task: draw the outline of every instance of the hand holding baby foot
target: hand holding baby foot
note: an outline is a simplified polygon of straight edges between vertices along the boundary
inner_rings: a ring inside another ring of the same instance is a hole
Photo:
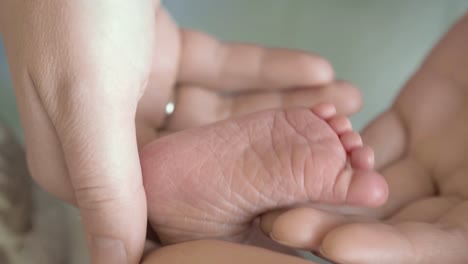
[[[333,80],[333,68],[324,59],[312,54],[283,49],[266,48],[253,45],[225,43],[219,41],[205,34],[188,30],[181,30],[176,43],[181,43],[179,64],[170,66],[168,71],[156,71],[151,79],[147,89],[140,102],[136,120],[138,143],[140,148],[165,135],[181,130],[211,123],[228,118],[266,109],[282,107],[310,107],[324,101],[333,103],[339,115],[349,115],[358,111],[361,104],[359,91],[349,83]],[[168,118],[164,116],[164,106],[171,98],[175,104],[175,112]],[[155,58],[156,69],[164,69],[164,60]],[[171,56],[173,50],[167,50],[158,56]]]
[[[347,208],[335,208],[337,213],[325,212],[310,208],[296,209],[277,216],[271,214],[264,219],[264,229],[279,241],[291,246],[316,251],[341,264],[394,264],[433,264],[440,263],[463,264],[468,263],[468,169],[467,165],[468,147],[466,137],[468,129],[468,80],[466,72],[468,68],[468,16],[465,16],[445,37],[435,48],[418,71],[405,86],[393,106],[373,122],[363,133],[364,142],[368,143],[376,149],[378,167],[389,183],[390,193],[388,204],[377,210],[358,210]],[[355,216],[343,215],[338,212],[360,214]]]
[[[174,243],[203,238],[215,238],[237,241],[247,241],[253,226],[253,220],[262,213],[275,208],[313,202],[342,203],[371,206],[381,205],[386,199],[387,194],[386,183],[380,175],[373,171],[373,152],[362,146],[361,136],[352,131],[349,119],[336,115],[336,108],[331,105],[320,105],[312,111],[306,108],[295,108],[283,110],[271,110],[234,118],[203,127],[181,131],[159,139],[145,147],[141,153],[142,168],[147,196],[150,222],[164,243]]]
[[[5,46],[24,130],[30,171],[37,183],[50,193],[80,208],[81,218],[87,234],[92,263],[136,263],[140,260],[146,232],[147,215],[138,148],[166,133],[223,119],[230,116],[267,108],[298,105],[309,106],[323,99],[335,103],[341,113],[348,114],[357,111],[360,105],[359,93],[351,86],[341,82],[333,82],[333,71],[326,61],[314,55],[281,49],[267,49],[258,46],[222,43],[201,33],[179,29],[158,0],[127,1],[121,0],[85,1],[28,1],[0,0],[0,30]],[[176,96],[176,111],[168,121],[164,123],[164,107],[174,93],[176,85],[179,91]]]

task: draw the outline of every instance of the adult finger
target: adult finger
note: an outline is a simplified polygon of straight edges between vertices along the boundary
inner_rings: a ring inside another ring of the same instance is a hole
[[[325,238],[321,248],[321,254],[342,264],[363,264],[380,263],[385,264],[396,263],[407,264],[466,263],[468,256],[466,252],[466,232],[451,229],[447,229],[435,224],[420,222],[408,222],[394,225],[384,224],[353,224],[344,226],[333,231]]]
[[[456,199],[439,198],[425,199],[411,204],[393,217],[385,224],[379,223],[358,223],[342,226],[330,232],[323,241],[321,249],[322,254],[344,264],[364,263],[399,263],[406,264],[465,263],[468,259],[468,253],[466,252],[468,232],[466,219],[468,219],[468,202],[461,202]]]
[[[289,210],[285,212],[270,212],[262,216],[262,231],[278,243],[300,249],[312,251],[318,251],[323,240],[330,231],[342,225],[357,222],[363,222],[376,221],[374,219],[358,216],[354,216],[338,214],[324,211],[310,207],[303,207]]]
[[[150,25],[154,22],[153,1],[118,1],[110,0],[91,3],[84,1],[65,2],[61,1],[29,2],[8,1],[9,24],[5,31],[8,55],[15,87],[19,100],[23,125],[28,122],[27,144],[35,144],[35,150],[30,157],[38,166],[55,168],[51,170],[46,169],[39,172],[59,173],[52,177],[35,174],[39,178],[44,177],[43,184],[48,185],[72,187],[59,193],[63,194],[71,190],[80,209],[94,263],[138,263],[143,248],[146,220],[146,206],[136,145],[134,120],[137,100],[147,77],[151,62],[148,57],[152,53],[153,37]],[[43,139],[32,139],[37,129],[49,134]],[[45,181],[63,177],[59,184]],[[33,120],[39,108],[42,120]],[[41,147],[46,150],[42,154]]]
[[[165,247],[153,252],[144,260],[143,264],[156,264],[160,263],[175,264],[203,263],[207,264],[216,263],[232,264],[237,263],[278,264],[282,263],[299,264],[313,264],[312,262],[302,259],[255,247],[218,241],[206,240],[199,240],[190,242],[182,243]]]
[[[175,111],[169,120],[168,124],[168,128],[173,131],[207,124],[225,119],[233,116],[237,116],[267,109],[291,107],[311,107],[323,102],[330,102],[336,106],[338,114],[343,115],[349,115],[358,111],[361,106],[361,97],[358,89],[346,82],[337,81],[323,86],[307,88],[276,91],[269,91],[245,94],[240,94],[236,96],[223,96],[213,91],[204,89],[200,87],[188,85],[181,86],[177,92],[177,97]]]
[[[183,30],[181,34],[182,38],[182,53],[179,74],[179,83],[189,83],[203,87],[225,91],[242,91],[254,89],[265,90],[321,85],[332,81],[334,77],[333,70],[329,62],[319,56],[308,53],[284,49],[268,48],[255,45],[223,43],[205,34],[193,31]]]
[[[467,224],[463,219],[468,218],[467,209],[468,203],[464,203],[454,206],[443,199],[416,203],[384,223],[378,223],[374,220],[324,212],[311,208],[304,208],[294,209],[279,215],[271,214],[274,219],[269,232],[271,237],[282,244],[313,251],[320,251],[320,254],[340,264],[375,263],[399,263],[406,264],[413,263],[417,264],[428,263],[428,264],[445,262],[450,263],[465,263],[468,257],[464,248],[466,248]],[[428,202],[434,205],[429,207]]]
[[[137,263],[140,259],[143,247],[146,229],[146,202],[145,193],[143,187],[135,131],[134,119],[131,114],[119,112],[104,98],[97,98],[101,103],[82,101],[79,109],[72,108],[71,112],[65,115],[64,123],[59,125],[57,129],[64,151],[76,200],[88,238],[88,242],[93,263]],[[80,99],[74,98],[75,103]]]
[[[368,145],[374,149],[376,158],[375,168],[378,170],[393,163],[403,155],[406,149],[408,137],[406,128],[397,110],[395,109],[391,108],[381,114],[370,123],[362,132],[363,141]]]
[[[347,116],[357,112],[361,107],[361,96],[359,90],[354,86],[349,83],[340,81],[336,81],[331,83],[317,87],[311,87],[299,89],[283,90],[282,92],[268,93],[244,94],[233,97],[225,97],[223,103],[230,106],[232,115],[241,115],[265,109],[276,108],[301,107],[312,107],[324,102],[333,104],[337,110],[337,114]]]

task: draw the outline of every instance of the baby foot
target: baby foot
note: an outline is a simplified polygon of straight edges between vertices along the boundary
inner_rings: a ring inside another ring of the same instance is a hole
[[[311,110],[304,108],[266,111],[220,122],[203,127],[183,131],[158,139],[142,150],[141,158],[144,183],[147,194],[150,223],[165,244],[203,238],[215,238],[239,241],[244,240],[252,227],[252,222],[258,215],[273,209],[313,202],[344,203],[356,205],[377,206],[385,202],[387,195],[387,185],[382,176],[373,170],[373,152],[362,144],[361,136],[352,130],[350,121],[346,117],[336,116],[336,109],[331,105],[322,105]]]

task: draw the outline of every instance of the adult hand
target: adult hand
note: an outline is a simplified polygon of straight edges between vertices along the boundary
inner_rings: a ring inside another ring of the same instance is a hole
[[[393,106],[374,121],[363,133],[364,141],[375,148],[377,159],[376,163],[388,181],[390,189],[390,198],[386,206],[377,211],[355,210],[348,208],[341,208],[338,212],[364,215],[359,217],[342,215],[310,208],[297,209],[280,215],[275,221],[275,214],[264,218],[264,228],[270,232],[274,238],[286,244],[319,252],[327,257],[344,264],[390,263],[413,264],[451,263],[458,264],[468,263],[468,181],[467,172],[468,143],[466,136],[468,129],[468,15],[466,15],[445,37],[434,49],[420,69],[405,86]]]
[[[333,72],[328,62],[315,55],[283,49],[275,49],[236,43],[223,43],[203,33],[181,29],[180,34],[181,50],[179,63],[173,71],[161,71],[161,76],[154,76],[155,83],[170,75],[170,80],[156,85],[160,89],[167,91],[162,99],[156,90],[148,90],[140,103],[137,118],[137,130],[139,147],[143,147],[162,136],[185,129],[204,125],[232,117],[271,108],[288,107],[311,107],[322,102],[332,102],[337,108],[338,115],[350,115],[360,110],[361,102],[359,91],[351,84],[333,79]],[[279,251],[291,253],[292,251],[271,241],[261,234],[253,232],[250,243]],[[165,117],[164,106],[169,101],[175,102],[175,111],[169,118]]]
[[[170,264],[190,264],[194,263],[215,264],[221,263],[226,264],[248,263],[265,264],[281,264],[285,263],[292,264],[314,264],[311,262],[300,258],[282,254],[275,252],[250,246],[210,240],[199,240],[167,246],[152,252],[144,259],[143,264],[157,264],[161,263]]]
[[[46,190],[78,206],[87,235],[93,263],[137,263],[140,258],[145,236],[146,208],[145,196],[142,184],[135,134],[134,119],[138,101],[145,89],[152,67],[152,58],[155,48],[156,19],[155,12],[159,12],[158,4],[151,0],[133,1],[117,0],[81,1],[26,1],[6,0],[1,2],[2,32],[24,131],[29,167],[34,178]]]
[[[137,133],[140,146],[159,136],[155,131],[163,125],[165,104],[169,101],[176,84],[182,87],[177,96],[176,111],[165,127],[169,131],[202,124],[245,112],[282,105],[311,105],[317,98],[335,103],[342,114],[349,114],[358,110],[361,101],[355,88],[345,83],[332,83],[333,73],[327,62],[315,56],[283,50],[271,50],[247,45],[225,45],[198,33],[180,31],[158,1],[140,1],[104,0],[94,1],[27,1],[5,0],[0,3],[0,24],[24,129],[29,166],[33,177],[45,189],[57,196],[79,207],[87,235],[93,263],[137,263],[141,256],[146,229],[146,201],[142,183],[137,143]],[[287,91],[282,94],[275,93],[281,88],[307,88]],[[260,93],[245,95],[248,89],[256,89]]]
[[[221,42],[203,33],[185,29],[181,29],[176,35],[167,33],[163,37],[162,44],[156,43],[166,52],[156,56],[154,60],[156,68],[151,77],[150,88],[146,92],[139,105],[137,120],[139,145],[143,146],[161,136],[188,128],[201,126],[232,117],[272,108],[289,107],[311,107],[322,102],[328,102],[335,105],[339,115],[350,115],[360,110],[361,100],[359,91],[349,83],[334,80],[333,70],[327,61],[315,55],[297,51],[275,48],[267,48],[254,45]],[[169,118],[165,118],[165,105],[171,101],[175,104],[175,111]],[[168,20],[169,28],[175,28],[173,22]],[[174,50],[173,45],[180,46],[180,50]],[[173,42],[164,41],[173,37]]]

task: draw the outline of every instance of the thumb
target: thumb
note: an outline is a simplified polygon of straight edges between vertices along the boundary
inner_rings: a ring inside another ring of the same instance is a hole
[[[123,113],[110,105],[100,101],[99,103],[87,102],[79,107],[69,107],[70,113],[65,114],[64,122],[58,126],[57,130],[62,144],[77,204],[79,208],[88,240],[88,244],[92,260],[94,264],[109,263],[139,263],[144,245],[146,229],[146,202],[144,190],[142,184],[141,172],[135,133],[134,114]]]

